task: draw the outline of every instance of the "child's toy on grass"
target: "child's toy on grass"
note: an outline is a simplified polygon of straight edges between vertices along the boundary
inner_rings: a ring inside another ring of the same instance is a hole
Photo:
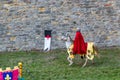
[[[22,78],[22,63],[19,63],[18,66],[14,66],[14,69],[12,69],[9,67],[6,68],[6,70],[2,70],[2,68],[0,68],[0,80],[24,80],[24,78]]]

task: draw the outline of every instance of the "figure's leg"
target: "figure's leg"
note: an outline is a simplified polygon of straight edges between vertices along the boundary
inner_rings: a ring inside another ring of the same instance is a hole
[[[69,55],[67,58],[67,60],[69,61],[69,65],[70,67],[73,63],[72,58],[71,59]]]
[[[90,61],[92,61],[92,64],[94,64],[94,59]]]
[[[100,58],[100,55],[98,54],[98,50],[97,46],[93,45],[94,54],[99,58]]]
[[[85,67],[87,63],[88,59],[86,58],[85,57],[85,62],[82,67]]]

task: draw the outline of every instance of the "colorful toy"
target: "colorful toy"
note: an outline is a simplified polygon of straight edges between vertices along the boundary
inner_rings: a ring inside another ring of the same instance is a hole
[[[12,69],[9,67],[6,68],[6,70],[2,70],[2,68],[0,68],[0,80],[24,80],[24,78],[22,78],[22,63],[19,63],[18,66],[14,66],[14,69]]]
[[[81,58],[85,59],[85,62],[82,67],[85,67],[87,63],[88,59],[89,60],[93,61],[95,55],[97,55],[99,58],[98,53],[98,51],[96,46],[95,46],[94,42],[87,42],[87,48],[86,53],[82,55],[80,53]],[[65,41],[68,55],[67,60],[69,61],[69,65],[72,65],[73,63],[74,55],[76,54],[73,54],[73,50],[74,44],[72,39],[69,34],[66,34],[66,36],[62,36],[62,40]]]
[[[44,43],[44,51],[50,51],[51,45],[51,30],[45,30],[44,32],[45,36],[44,40],[45,38]]]

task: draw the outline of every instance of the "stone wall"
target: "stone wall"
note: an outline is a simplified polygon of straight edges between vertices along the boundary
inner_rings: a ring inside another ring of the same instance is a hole
[[[4,51],[23,50],[39,50],[43,49],[44,45],[44,30],[48,29],[52,30],[52,41],[51,48],[53,49],[60,48],[64,48],[65,46],[63,41],[59,40],[59,38],[67,32],[69,32],[73,39],[75,35],[75,31],[77,27],[80,27],[82,33],[84,37],[85,41],[93,41],[99,46],[120,46],[120,0],[0,0],[0,47],[0,51]]]

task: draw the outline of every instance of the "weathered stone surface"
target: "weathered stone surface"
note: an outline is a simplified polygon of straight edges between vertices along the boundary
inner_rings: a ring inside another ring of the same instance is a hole
[[[44,45],[44,30],[48,29],[52,30],[52,41],[51,48],[53,49],[60,48],[64,48],[65,46],[63,41],[60,41],[60,37],[66,33],[66,32],[70,33],[71,36],[74,40],[75,32],[77,27],[80,27],[82,33],[85,39],[85,41],[93,41],[99,46],[120,46],[120,1],[118,0],[1,0],[0,7],[0,51],[29,50],[39,50],[43,49]]]

